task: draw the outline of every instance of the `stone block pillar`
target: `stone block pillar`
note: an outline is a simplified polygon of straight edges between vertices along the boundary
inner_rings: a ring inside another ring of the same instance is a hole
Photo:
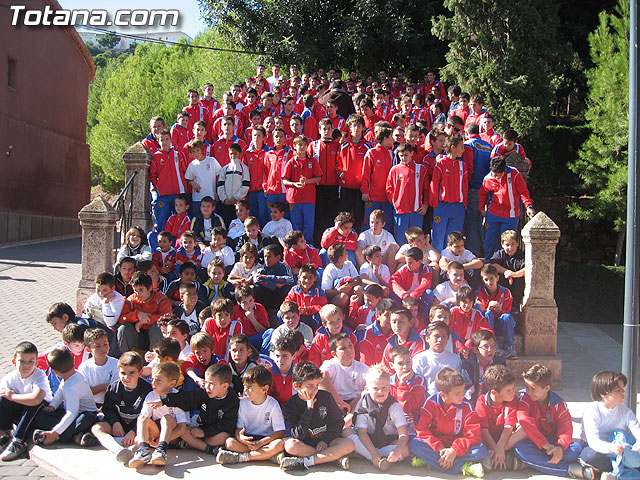
[[[135,172],[135,177],[130,187],[130,192],[127,193],[127,202],[132,201],[132,207],[131,226],[141,226],[147,233],[153,228],[153,224],[151,212],[151,197],[149,187],[149,170],[152,158],[151,154],[144,146],[141,142],[137,142],[126,150],[123,155],[123,159],[126,167],[126,181],[128,181]]]
[[[82,208],[78,215],[82,229],[82,277],[78,285],[76,296],[76,312],[80,314],[86,300],[95,290],[95,279],[99,273],[113,270],[113,239],[114,231],[117,221],[117,213],[109,203],[102,197],[98,197],[89,204]]]
[[[560,236],[560,231],[557,225],[543,212],[538,212],[524,227],[522,231],[522,238],[525,245],[525,290],[523,302],[523,319],[524,353],[528,356],[556,356],[557,338],[557,325],[558,311],[554,295],[555,259],[556,246]]]

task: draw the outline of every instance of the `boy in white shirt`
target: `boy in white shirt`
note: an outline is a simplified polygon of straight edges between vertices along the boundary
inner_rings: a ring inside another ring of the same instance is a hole
[[[227,236],[232,239],[235,240],[234,241],[245,233],[245,229],[244,222],[250,213],[250,208],[248,200],[238,200],[235,205],[236,217],[229,223]]]
[[[383,259],[382,262],[388,267],[390,271],[395,271],[396,267],[396,262],[395,257],[399,247],[395,240],[394,236],[390,232],[384,228],[386,224],[386,216],[383,210],[377,209],[371,212],[369,220],[370,229],[363,231],[358,237],[358,244],[360,251],[364,250],[367,246],[376,245],[380,247]]]
[[[109,344],[105,330],[98,328],[92,328],[86,330],[84,334],[84,342],[86,350],[93,356],[79,365],[78,371],[85,379],[89,385],[98,408],[103,404],[106,390],[110,384],[118,379],[118,363],[117,359],[108,356]]]
[[[330,302],[342,308],[346,307],[352,294],[362,294],[361,280],[357,271],[353,264],[348,258],[348,254],[344,243],[337,243],[330,246],[326,252],[330,262],[324,270],[322,276],[321,288],[323,289],[327,298]]]
[[[97,276],[95,281],[96,287],[96,291],[87,300],[83,309],[83,318],[91,318],[108,326],[112,327],[117,324],[125,302],[125,298],[119,292],[115,291],[115,276],[108,272],[103,272]]]
[[[293,230],[292,224],[288,219],[284,218],[286,212],[288,208],[286,204],[279,201],[277,201],[272,203],[270,208],[272,220],[268,222],[262,230],[264,235],[277,237],[281,242],[285,248],[284,239],[287,233]]]
[[[63,380],[49,405],[41,409],[32,422],[34,443],[38,445],[50,445],[59,440],[65,442],[72,440],[83,447],[96,446],[98,442],[89,430],[98,420],[96,403],[90,388],[84,377],[74,369],[74,358],[68,349],[54,348],[47,356],[47,360],[54,373]]]
[[[234,143],[229,146],[229,163],[223,167],[220,172],[217,187],[218,198],[222,204],[220,209],[220,213],[227,225],[235,218],[235,203],[239,200],[246,199],[250,186],[250,173],[249,168],[246,164],[242,163],[242,148],[238,143]]]
[[[483,261],[478,258],[470,251],[465,248],[465,239],[461,232],[454,231],[449,234],[447,240],[447,247],[441,253],[439,264],[441,271],[441,275],[445,276],[445,272],[447,272],[449,263],[455,261],[462,264],[465,272],[465,277],[468,281],[478,285],[473,286],[479,287],[480,275],[480,270],[483,266]]]
[[[215,158],[205,156],[205,147],[203,141],[194,139],[186,144],[190,154],[196,158],[190,162],[185,173],[185,178],[192,187],[192,206],[197,216],[201,216],[200,209],[200,202],[206,195],[212,198],[216,198],[216,192],[217,178],[221,171],[221,166]]]
[[[320,388],[331,393],[339,408],[344,411],[352,412],[366,385],[364,374],[368,373],[369,367],[355,359],[355,348],[349,335],[343,331],[329,339],[329,347],[331,351],[332,358],[323,362],[319,369],[324,373]],[[345,425],[350,421],[349,415],[345,419]]]
[[[448,281],[441,283],[435,287],[433,291],[435,299],[434,303],[447,303],[451,303],[452,306],[455,305],[456,299],[456,294],[461,287],[470,285],[464,280],[464,268],[460,262],[453,261],[448,264],[447,273]]]
[[[137,424],[137,439],[138,449],[129,463],[129,467],[136,468],[148,463],[154,465],[162,466],[166,465],[168,444],[186,433],[187,428],[187,417],[184,411],[176,407],[158,406],[156,402],[170,393],[176,393],[175,386],[180,378],[180,367],[172,362],[162,362],[155,366],[152,373],[152,390],[145,399],[145,403],[138,417]],[[157,439],[157,447],[152,455],[149,442]]]
[[[377,245],[368,245],[363,251],[363,255],[366,261],[360,268],[360,273],[363,283],[370,284],[375,283],[386,289],[386,294],[388,295],[391,277],[390,269],[387,265],[383,263],[383,257],[381,247]]]
[[[213,259],[219,258],[223,261],[226,271],[229,271],[235,262],[235,255],[232,249],[226,245],[227,237],[227,233],[225,229],[221,227],[215,227],[212,232],[210,245],[203,251],[201,266],[206,269]]]
[[[242,376],[245,397],[241,399],[238,414],[237,426],[234,437],[227,438],[225,445],[226,449],[220,449],[216,456],[216,461],[220,464],[228,464],[272,459],[279,464],[284,447],[285,423],[280,406],[276,400],[267,394],[272,385],[273,379],[271,372],[263,365],[257,365],[246,371]]]
[[[0,443],[4,449],[0,455],[0,460],[5,461],[13,460],[27,451],[27,429],[40,408],[41,403],[53,400],[48,380],[44,372],[36,367],[38,351],[35,345],[30,342],[22,342],[16,346],[14,354],[14,361],[16,368],[0,380],[0,439]],[[9,433],[15,423],[16,428],[13,434]]]
[[[427,398],[432,395],[438,392],[436,385],[436,376],[444,367],[450,367],[459,372],[462,370],[462,362],[459,356],[450,352],[445,351],[450,335],[450,331],[448,327],[444,322],[438,321],[434,321],[427,326],[426,333],[426,340],[430,348],[418,354],[413,358],[413,369],[415,373],[423,378],[423,382],[427,390]]]

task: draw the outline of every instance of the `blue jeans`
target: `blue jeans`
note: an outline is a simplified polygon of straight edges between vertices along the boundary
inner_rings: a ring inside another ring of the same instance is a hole
[[[447,470],[443,469],[439,464],[440,455],[436,452],[426,443],[420,439],[414,438],[409,442],[409,448],[411,453],[424,461],[430,466],[444,473],[455,475],[460,473],[462,466],[469,461],[475,463],[480,461],[486,457],[487,451],[484,445],[480,443],[473,445],[463,456],[456,456],[453,466]]]
[[[505,349],[514,345],[514,338],[515,318],[509,313],[503,313],[497,319],[491,310],[487,310],[484,314],[487,321],[496,334],[503,336],[503,343],[502,348]]]
[[[581,445],[575,442],[571,443],[568,448],[564,453],[563,457],[556,465],[549,462],[550,457],[544,450],[540,449],[530,440],[526,440],[515,445],[514,450],[515,455],[532,468],[533,468],[543,473],[556,476],[567,477],[569,464],[575,462],[578,458],[582,449]],[[556,445],[557,439],[548,438],[549,443]]]
[[[629,432],[622,430],[614,430],[610,439],[612,443],[620,444],[625,447],[624,453],[620,455],[600,453],[588,446],[584,447],[580,456],[581,462],[603,472],[611,472],[618,477],[624,480],[635,480],[640,479],[640,473],[637,469],[640,465],[640,453],[631,451],[632,445],[636,442],[635,437]]]
[[[485,258],[490,259],[500,246],[500,237],[502,233],[508,230],[516,230],[519,218],[518,217],[510,218],[503,218],[487,212],[485,217],[485,221],[487,225],[487,229],[485,235]]]
[[[476,255],[479,255],[484,242],[484,228],[482,222],[482,216],[478,209],[478,191],[470,188],[468,192],[467,204],[465,212],[464,231],[466,234],[466,238],[465,247]]]
[[[290,204],[290,214],[293,230],[298,230],[302,231],[307,242],[312,243],[313,239],[315,219],[315,203],[298,203],[296,204]]]
[[[392,221],[394,213],[393,207],[391,203],[387,202],[366,201],[364,204],[365,206],[365,223],[369,222],[371,211],[378,209],[382,210],[385,214],[385,229],[393,234],[394,232],[394,224]]]
[[[157,232],[163,231],[166,223],[169,217],[174,211],[174,202],[176,195],[160,195],[154,200],[152,200],[152,209],[154,220],[154,230]]]
[[[247,199],[249,203],[250,207],[250,214],[258,219],[261,228],[263,228],[269,220],[269,211],[267,207],[266,199],[263,191],[253,191],[249,193]]]
[[[434,249],[440,253],[446,247],[447,241],[447,237],[451,232],[456,231],[462,232],[465,215],[465,206],[461,203],[455,203],[440,201],[434,210],[434,220],[432,225],[431,242]]]
[[[287,207],[285,210],[285,218],[290,219],[290,213],[286,199],[286,194],[268,194],[266,198],[267,208],[268,206],[267,210],[269,210],[271,204],[277,201],[284,203]]]
[[[399,245],[406,243],[405,233],[408,228],[415,226],[422,227],[423,221],[423,216],[415,212],[402,214],[394,213],[394,237]]]

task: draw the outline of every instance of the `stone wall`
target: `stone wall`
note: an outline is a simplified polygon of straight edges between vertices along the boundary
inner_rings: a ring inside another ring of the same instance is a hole
[[[611,224],[590,222],[569,217],[567,210],[567,205],[576,202],[584,204],[587,200],[577,197],[561,196],[555,197],[534,198],[534,205],[537,211],[544,211],[554,222],[559,228],[561,233],[557,248],[556,259],[558,263],[575,263],[604,264],[613,265],[618,234],[613,229]]]

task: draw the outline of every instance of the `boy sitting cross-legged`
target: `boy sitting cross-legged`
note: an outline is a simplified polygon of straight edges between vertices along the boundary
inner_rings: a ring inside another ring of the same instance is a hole
[[[428,465],[442,472],[454,475],[460,472],[466,476],[483,477],[483,468],[479,461],[486,457],[487,451],[481,441],[481,425],[478,416],[473,410],[471,404],[464,400],[465,380],[459,372],[447,366],[438,372],[436,379],[437,393],[429,397],[421,409],[416,426],[416,437],[409,444],[410,452]],[[414,458],[413,465],[422,464]]]
[[[133,452],[128,448],[135,444],[137,420],[143,406],[144,400],[153,388],[150,383],[140,379],[143,365],[143,358],[135,352],[125,352],[118,361],[118,367],[119,381],[115,381],[109,386],[105,395],[102,411],[104,415],[104,420],[96,424],[91,428],[91,432],[98,440],[100,444],[114,454],[119,462],[127,465],[133,456]],[[121,442],[116,441],[114,437],[121,437]]]
[[[188,427],[182,437],[186,444],[195,449],[214,455],[229,437],[233,434],[238,416],[239,401],[238,396],[234,390],[230,388],[232,373],[229,365],[222,363],[217,363],[208,367],[204,375],[204,390],[199,388],[192,391],[182,391],[178,393],[171,393],[153,402],[154,406],[159,407],[163,405],[170,407],[178,407],[186,411],[199,410],[201,425],[196,427]]]
[[[482,440],[488,450],[488,454],[483,464],[485,470],[498,469],[504,470],[513,458],[513,454],[505,454],[513,448],[512,434],[516,427],[517,421],[516,417],[518,401],[515,397],[515,378],[509,369],[503,365],[496,365],[488,368],[484,374],[484,380],[487,393],[480,396],[476,403],[476,410],[480,419]]]
[[[376,364],[365,374],[366,390],[355,406],[354,415],[354,423],[358,433],[349,437],[354,443],[356,452],[373,463],[375,467],[383,471],[388,470],[392,463],[400,462],[409,455],[409,439],[407,421],[401,405],[391,393],[390,378],[390,373],[383,364]]]
[[[280,406],[274,398],[267,394],[274,380],[271,373],[265,366],[259,365],[251,368],[243,374],[242,379],[244,386],[245,397],[240,401],[235,436],[227,438],[224,449],[219,450],[216,457],[216,461],[221,464],[227,464],[270,459],[284,450],[285,424]],[[275,462],[279,463],[280,458],[274,458]]]
[[[154,367],[152,374],[152,390],[147,396],[137,420],[137,439],[138,449],[129,463],[129,467],[136,468],[148,463],[153,465],[166,466],[168,443],[180,437],[186,432],[186,426],[187,418],[185,412],[179,408],[163,406],[159,401],[168,394],[178,392],[174,388],[178,381],[180,374],[180,367],[172,362],[162,362]],[[153,454],[150,449],[151,445],[157,445]]]
[[[16,459],[27,450],[27,431],[32,420],[38,412],[43,402],[50,402],[52,398],[51,389],[45,373],[40,369],[36,367],[38,354],[36,346],[30,342],[21,342],[16,346],[14,356],[15,370],[3,377],[0,383],[0,431],[3,435],[0,441],[4,449],[0,455],[0,460],[7,461]],[[10,434],[10,431],[15,423],[16,429]]]
[[[286,471],[295,470],[305,470],[316,464],[339,461],[342,468],[349,470],[349,460],[347,455],[353,451],[354,445],[353,441],[347,438],[342,438],[341,433],[343,426],[343,416],[330,393],[319,389],[319,385],[322,379],[322,373],[318,366],[311,362],[305,361],[294,366],[293,383],[297,393],[286,402],[283,408],[284,419],[292,435],[285,439],[285,451],[294,457],[284,457],[280,463],[280,468]]]

